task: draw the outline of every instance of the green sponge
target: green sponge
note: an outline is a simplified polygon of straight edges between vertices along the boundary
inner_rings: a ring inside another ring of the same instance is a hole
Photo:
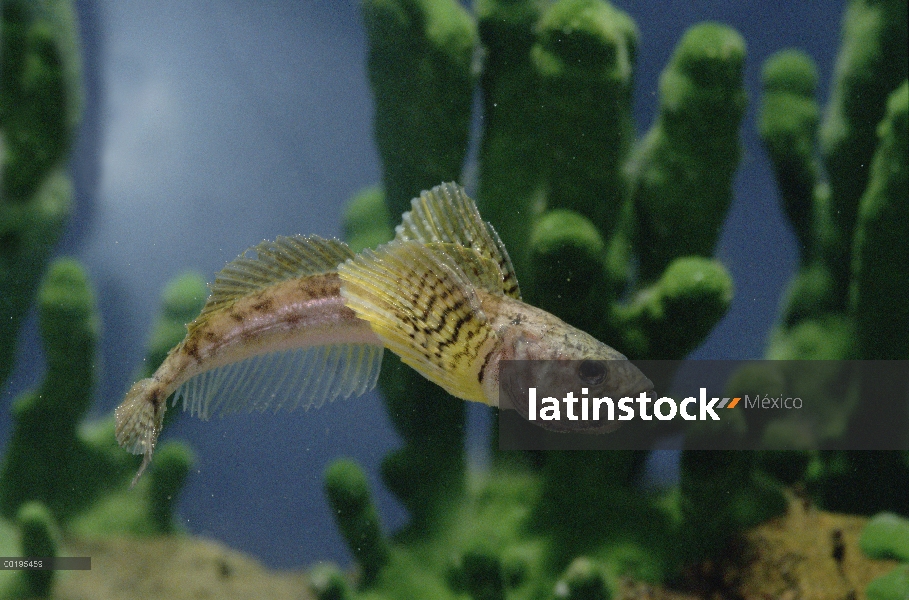
[[[77,27],[71,1],[36,3],[29,0],[10,0],[2,3],[2,33],[0,37],[0,192],[0,314],[5,315],[0,321],[0,386],[12,371],[17,334],[35,295],[42,274],[72,210],[72,185],[66,171],[66,157],[81,115],[81,90]]]
[[[909,519],[893,513],[880,513],[871,519],[862,532],[859,542],[861,550],[870,558],[881,559],[894,559],[909,563]]]
[[[387,542],[381,531],[378,513],[372,502],[365,474],[357,464],[349,460],[337,460],[330,465],[325,474],[325,489],[335,514],[338,525],[352,553],[357,560],[362,570],[364,581],[368,583],[374,581],[382,567],[387,563],[389,554]]]
[[[903,565],[898,567],[886,574],[880,576],[868,584],[865,591],[868,600],[909,600],[909,565]]]
[[[643,280],[656,280],[672,260],[685,255],[709,256],[713,251],[723,219],[732,199],[732,181],[741,154],[738,128],[746,106],[746,96],[742,84],[745,50],[745,42],[737,32],[720,24],[706,23],[691,28],[684,36],[660,80],[660,116],[632,157],[630,167],[633,174],[633,199],[638,217],[637,248],[640,254],[640,269]]]
[[[53,558],[57,556],[58,542],[52,515],[40,502],[28,502],[21,507],[17,513],[16,520],[20,530],[22,549],[21,557]],[[20,574],[19,583],[22,587],[21,598],[50,598],[54,575],[54,570],[22,570]]]

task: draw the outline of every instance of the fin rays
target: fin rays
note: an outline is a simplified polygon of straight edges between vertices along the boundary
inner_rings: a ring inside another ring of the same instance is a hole
[[[383,347],[366,344],[341,344],[283,351],[265,354],[208,371],[190,379],[179,387],[174,396],[174,404],[182,398],[185,410],[205,420],[214,415],[223,416],[243,411],[292,410],[302,405],[307,410],[312,407],[319,408],[327,401],[361,395],[375,386],[380,369]]]
[[[339,274],[343,282],[341,292],[347,304],[361,319],[366,320],[388,348],[427,378],[457,397],[470,400],[485,401],[478,379],[471,371],[480,362],[479,355],[497,336],[484,315],[478,297],[466,274],[450,254],[438,251],[439,244],[424,244],[414,241],[393,241],[375,250],[366,250],[339,267]]]
[[[215,281],[211,286],[211,294],[197,319],[189,325],[190,332],[208,319],[211,314],[232,303],[238,298],[258,291],[272,284],[297,277],[325,273],[335,270],[338,265],[354,255],[348,246],[339,240],[322,238],[318,236],[297,236],[279,237],[274,241],[265,241],[249,249],[236,259],[225,266],[217,275]],[[255,258],[246,255],[251,252],[257,253]]]
[[[411,240],[429,244],[451,244],[475,251],[481,258],[491,260],[498,268],[496,285],[488,288],[489,276],[473,281],[491,293],[503,294],[520,300],[520,291],[512,263],[503,243],[492,226],[483,220],[473,200],[468,197],[461,186],[454,183],[444,183],[422,193],[411,201],[412,210],[403,214],[401,223],[396,229],[396,240],[404,241]],[[467,276],[473,275],[468,269]]]

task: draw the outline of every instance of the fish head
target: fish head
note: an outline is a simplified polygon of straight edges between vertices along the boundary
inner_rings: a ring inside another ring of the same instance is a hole
[[[561,400],[570,390],[576,398],[611,398],[617,403],[623,397],[636,398],[643,394],[655,401],[654,384],[640,369],[621,353],[586,333],[541,310],[528,307],[528,320],[518,319],[519,325],[500,332],[504,350],[498,361],[498,381],[497,400],[500,408],[517,410],[524,418],[528,418],[528,395],[530,387],[537,388],[537,397],[552,396]],[[603,433],[618,429],[619,422],[602,419],[597,421],[534,421],[545,428],[565,432]]]

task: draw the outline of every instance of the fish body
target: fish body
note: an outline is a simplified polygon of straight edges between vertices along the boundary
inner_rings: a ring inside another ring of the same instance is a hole
[[[338,344],[370,344],[381,348],[381,341],[364,321],[345,305],[340,293],[341,282],[337,274],[332,272],[280,282],[252,295],[239,299],[235,304],[195,325],[190,325],[191,332],[171,352],[154,379],[168,395],[188,380],[205,372],[248,359],[252,356],[292,349]]]
[[[298,236],[263,243],[251,249],[257,256],[242,255],[220,272],[200,316],[188,325],[187,337],[173,349],[152,377],[135,383],[116,412],[116,436],[122,447],[145,456],[139,475],[151,459],[169,396],[183,400],[184,408],[204,418],[249,409],[307,408],[338,398],[362,394],[375,385],[384,348],[390,350],[432,382],[459,398],[499,407],[499,371],[503,360],[626,361],[619,352],[546,312],[523,302],[509,257],[493,228],[482,220],[472,200],[455,184],[443,184],[414,199],[391,243],[356,255],[341,241]],[[649,381],[629,363],[608,379],[608,392],[635,393],[652,389]],[[564,377],[593,376],[592,386],[606,384],[605,368],[593,365],[559,375]]]

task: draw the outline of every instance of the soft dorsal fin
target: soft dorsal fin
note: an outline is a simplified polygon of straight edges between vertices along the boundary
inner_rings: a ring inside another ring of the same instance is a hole
[[[348,306],[362,319],[367,321],[389,349],[396,353],[404,362],[453,395],[463,399],[487,402],[477,376],[485,355],[496,342],[496,334],[483,312],[474,287],[454,257],[433,244],[399,240],[391,242],[375,250],[366,250],[339,266],[338,271],[342,281],[341,292]],[[462,252],[476,254],[473,250],[461,247]],[[485,260],[477,255],[475,263]]]
[[[504,276],[498,265],[493,259],[482,256],[473,249],[451,243],[426,243],[427,247],[434,252],[446,255],[454,261],[468,281],[473,285],[492,294],[502,294],[502,289]]]
[[[495,263],[501,275],[501,281],[497,289],[487,289],[492,293],[501,294],[520,299],[520,292],[513,266],[504,245],[491,225],[483,221],[473,200],[467,196],[463,188],[455,183],[444,183],[427,191],[412,200],[412,210],[402,215],[402,222],[396,229],[396,240],[415,240],[427,244],[431,243],[452,244],[472,249],[482,257]]]
[[[314,236],[295,235],[290,237],[279,236],[275,241],[265,241],[250,248],[223,268],[216,276],[215,282],[210,285],[211,293],[199,316],[188,327],[190,332],[207,320],[210,314],[230,305],[239,298],[258,291],[273,284],[294,278],[331,272],[341,263],[354,255],[348,246],[342,241]],[[255,251],[256,257],[247,256]]]

